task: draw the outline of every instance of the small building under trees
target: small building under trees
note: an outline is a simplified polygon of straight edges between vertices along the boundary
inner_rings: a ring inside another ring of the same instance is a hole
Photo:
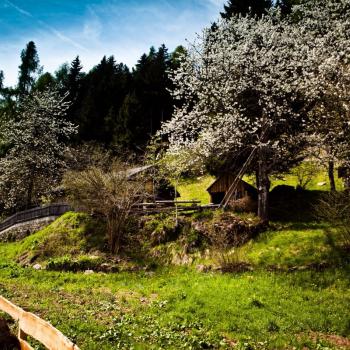
[[[152,200],[175,200],[173,199],[179,197],[179,193],[176,191],[176,197],[175,195],[175,188],[167,179],[162,176],[160,176],[157,167],[151,165],[147,165],[129,169],[127,172],[127,178],[129,181],[138,180],[141,176],[144,180],[145,188],[148,197]]]
[[[236,178],[235,174],[228,173],[219,177],[213,184],[209,186],[207,190],[210,195],[211,201],[214,204],[220,204]],[[237,200],[248,197],[255,200],[257,199],[257,191],[255,187],[240,179],[235,192],[232,197],[232,201]]]
[[[350,167],[342,166],[338,168],[338,177],[342,179],[343,179],[344,183],[346,189],[350,189]]]

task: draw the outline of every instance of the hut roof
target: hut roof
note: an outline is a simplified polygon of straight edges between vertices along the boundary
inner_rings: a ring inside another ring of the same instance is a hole
[[[207,188],[207,191],[210,193],[213,187],[215,187],[218,182],[222,181],[222,179],[226,176],[235,176],[232,174],[224,174],[220,176]],[[256,188],[250,184],[241,179],[240,178],[240,183],[246,188],[249,190],[253,191],[251,192],[256,192]]]
[[[129,169],[126,171],[127,178],[130,179],[136,175],[137,175],[149,169],[154,167],[154,165],[147,165],[143,166]]]

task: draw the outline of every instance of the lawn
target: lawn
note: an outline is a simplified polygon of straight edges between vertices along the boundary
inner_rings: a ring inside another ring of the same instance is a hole
[[[34,312],[51,322],[84,349],[189,349],[228,348],[235,346],[244,349],[269,349],[304,348],[316,349],[337,348],[337,342],[350,342],[343,338],[350,335],[350,316],[347,310],[350,302],[349,275],[347,270],[328,270],[324,272],[308,271],[288,273],[278,273],[259,270],[241,274],[198,273],[191,268],[163,268],[153,272],[85,275],[81,273],[58,273],[4,266],[0,271],[0,293],[26,309]]]
[[[342,255],[329,244],[324,233],[328,225],[319,222],[301,221],[289,212],[289,218],[294,217],[295,222],[274,222],[270,230],[262,234],[242,247],[234,250],[241,261],[249,264],[250,270],[238,273],[221,273],[213,269],[208,272],[199,272],[197,268],[201,264],[215,265],[215,255],[200,255],[191,263],[185,266],[162,266],[110,273],[58,272],[21,267],[18,262],[29,261],[34,255],[43,266],[49,261],[67,256],[78,259],[103,243],[103,227],[95,227],[87,215],[76,213],[67,213],[48,227],[18,242],[0,243],[0,294],[27,310],[31,311],[50,322],[79,345],[82,350],[145,349],[311,349],[319,350],[338,349],[350,349],[350,266]],[[195,180],[183,180],[179,188],[182,200],[197,199],[208,204],[209,198],[205,190],[213,180],[209,175]],[[315,191],[309,191],[307,201],[313,196]]]
[[[81,250],[87,244],[86,217],[81,214],[67,213],[49,227],[19,242],[0,244],[0,293],[20,306],[37,314],[50,322],[78,344],[82,350],[99,349],[258,349],[336,349],[350,347],[350,314],[349,310],[350,296],[349,265],[339,264],[339,258],[327,243],[323,230],[326,226],[322,224],[281,224],[240,248],[240,257],[251,264],[253,270],[241,273],[198,272],[196,268],[203,260],[181,267],[167,266],[131,272],[85,274],[68,272],[36,271],[32,267],[22,268],[15,261],[25,253],[35,252],[49,239],[57,242],[61,240],[64,229],[68,238],[66,247],[61,246],[56,254],[77,254],[72,248],[72,242],[79,242]]]
[[[199,177],[192,179],[182,179],[179,184],[178,189],[180,196],[177,200],[185,200],[183,201],[192,200],[197,200],[201,201],[201,204],[210,204],[210,195],[206,190],[215,180],[215,178],[209,175],[204,176]]]

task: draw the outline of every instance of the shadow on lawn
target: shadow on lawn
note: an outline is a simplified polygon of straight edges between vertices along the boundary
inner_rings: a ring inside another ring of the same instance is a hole
[[[276,192],[272,191],[270,194],[270,209],[271,219],[274,221],[294,223],[301,228],[306,228],[301,225],[307,224],[307,228],[311,228],[309,224],[317,225],[318,218],[315,214],[315,207],[326,192],[314,190],[315,191],[303,190],[293,190],[295,191],[281,192]]]

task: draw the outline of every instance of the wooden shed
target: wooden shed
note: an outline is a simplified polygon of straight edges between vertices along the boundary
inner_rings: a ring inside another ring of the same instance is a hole
[[[145,189],[148,195],[154,200],[174,200],[175,194],[175,188],[165,177],[159,178],[159,176],[154,177],[158,170],[156,166],[151,165],[143,166],[127,170],[127,177],[129,181],[131,181],[139,176],[143,176],[145,180]],[[178,192],[176,192],[176,198],[180,196]]]
[[[348,189],[350,189],[350,167],[344,166],[342,166],[338,168],[338,177],[342,179],[343,179],[345,188]]]
[[[237,175],[231,174],[224,174],[217,179],[212,185],[208,187],[207,191],[209,192],[211,199],[212,204],[220,204],[224,198],[227,192],[234,181]],[[233,195],[232,200],[236,200],[248,197],[255,199],[257,198],[257,191],[255,187],[242,180],[240,180],[237,187],[235,194]]]

